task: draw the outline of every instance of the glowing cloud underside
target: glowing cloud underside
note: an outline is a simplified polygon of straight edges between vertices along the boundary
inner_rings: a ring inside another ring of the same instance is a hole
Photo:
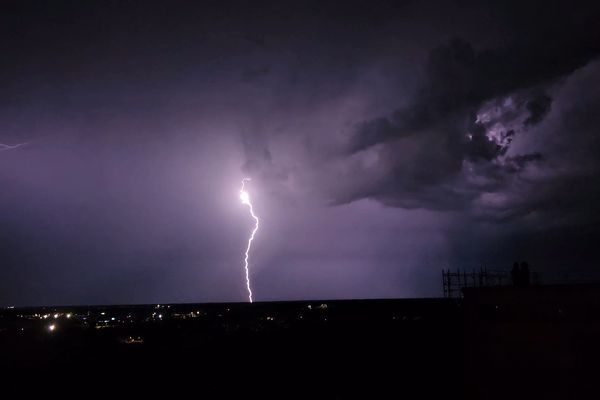
[[[255,225],[253,229],[249,238],[247,247],[245,253],[244,265],[246,277],[246,284],[250,303],[254,302],[253,301],[249,273],[249,254],[251,247],[252,242],[256,233],[258,229],[259,223],[259,219],[254,213],[249,194],[244,189],[246,181],[250,181],[250,178],[244,178],[242,181],[242,186],[240,192],[240,198],[241,202],[249,207],[250,215],[255,221]]]

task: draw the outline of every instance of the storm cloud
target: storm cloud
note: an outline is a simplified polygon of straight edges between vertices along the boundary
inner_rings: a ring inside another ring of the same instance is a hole
[[[241,178],[252,177],[250,191],[262,225],[253,248],[251,271],[257,300],[328,298],[438,296],[440,268],[486,266],[500,268],[526,258],[538,272],[592,271],[599,257],[591,242],[600,237],[599,142],[600,31],[598,6],[591,4],[502,1],[377,2],[355,1],[343,2],[85,2],[12,2],[0,17],[0,44],[4,61],[0,66],[0,302],[8,304],[56,304],[209,301],[244,301],[245,291],[241,259],[251,222],[237,198]]]
[[[470,202],[490,188],[486,185],[478,189],[473,177],[500,186],[504,184],[503,176],[509,177],[525,170],[528,162],[542,160],[539,151],[507,157],[506,153],[514,139],[542,121],[550,111],[552,100],[544,91],[553,86],[561,86],[559,81],[585,65],[599,53],[600,38],[589,29],[590,20],[585,20],[571,31],[551,32],[540,36],[540,42],[524,40],[497,48],[475,49],[468,41],[455,39],[432,50],[423,68],[426,72],[424,80],[409,104],[396,110],[389,116],[358,122],[350,134],[348,152],[350,156],[362,152],[375,152],[378,161],[371,165],[369,173],[386,177],[379,181],[366,183],[365,188],[355,188],[349,193],[344,193],[336,200],[346,202],[365,197],[378,199],[386,204],[402,207],[420,207],[441,208],[468,207]]]

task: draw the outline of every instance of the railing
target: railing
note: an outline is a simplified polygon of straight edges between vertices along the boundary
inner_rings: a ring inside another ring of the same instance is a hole
[[[443,295],[447,298],[457,298],[462,297],[462,289],[466,287],[481,287],[500,286],[511,285],[512,281],[510,275],[507,271],[495,270],[489,270],[485,268],[481,268],[477,270],[468,271],[459,269],[455,271],[447,270],[442,270]]]
[[[510,272],[505,270],[490,270],[483,267],[477,270],[458,269],[454,271],[447,269],[442,270],[443,295],[447,298],[462,298],[462,288],[473,287],[488,287],[509,286],[514,285]],[[556,272],[552,274],[547,272],[540,276],[537,272],[531,271],[529,284],[534,286],[541,285],[589,284],[591,283],[600,284],[600,274],[585,273],[577,272]]]

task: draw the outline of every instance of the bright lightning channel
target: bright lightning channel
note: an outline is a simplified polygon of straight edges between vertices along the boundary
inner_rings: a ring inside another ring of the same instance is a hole
[[[9,150],[13,150],[23,146],[25,146],[29,143],[25,142],[27,143],[20,143],[13,145],[9,145],[1,143],[0,144],[0,152]]]
[[[259,226],[259,220],[253,211],[253,207],[251,202],[249,193],[245,189],[245,185],[247,181],[250,181],[250,178],[244,178],[242,181],[242,185],[240,191],[240,199],[243,205],[248,205],[251,217],[255,220],[255,225],[253,229],[249,238],[247,247],[245,253],[244,265],[246,277],[246,283],[248,294],[249,302],[252,303],[253,301],[249,275],[249,254],[251,247],[252,242],[257,231]]]

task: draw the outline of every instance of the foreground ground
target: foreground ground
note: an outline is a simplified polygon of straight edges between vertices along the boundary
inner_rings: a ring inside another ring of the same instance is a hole
[[[466,292],[464,301],[442,299],[294,302],[241,304],[204,304],[80,307],[15,308],[3,310],[0,319],[0,366],[5,390],[78,395],[93,393],[115,396],[127,394],[141,396],[149,394],[193,391],[198,398],[215,392],[220,399],[241,394],[249,398],[429,398],[441,396],[455,398],[575,398],[594,393],[600,353],[600,289],[590,285],[573,289],[568,287],[475,289]]]

